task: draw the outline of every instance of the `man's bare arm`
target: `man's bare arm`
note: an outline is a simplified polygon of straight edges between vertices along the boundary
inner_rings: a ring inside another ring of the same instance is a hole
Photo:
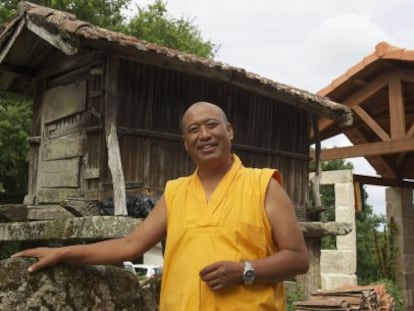
[[[265,258],[250,261],[254,267],[255,273],[255,282],[274,282],[281,281],[298,274],[304,273],[308,270],[309,260],[308,253],[300,227],[296,217],[295,211],[292,203],[285,191],[276,180],[271,179],[266,192],[265,203],[265,208],[272,230],[272,238],[279,251]],[[211,264],[200,271],[200,276],[212,290],[219,290],[231,286],[242,284],[242,277],[244,266],[243,262],[222,261]]]
[[[12,257],[36,257],[38,261],[29,267],[29,272],[33,272],[42,269],[60,262],[74,262],[86,264],[113,264],[122,262],[122,261],[135,259],[157,244],[165,235],[166,231],[167,217],[164,195],[161,198],[147,218],[130,233],[126,237],[83,245],[77,245],[55,248],[42,247],[24,250],[13,255]]]

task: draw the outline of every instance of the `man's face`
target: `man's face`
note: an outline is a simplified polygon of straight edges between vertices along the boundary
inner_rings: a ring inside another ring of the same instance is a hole
[[[212,160],[227,159],[231,152],[231,142],[233,138],[233,130],[231,124],[226,121],[222,111],[217,107],[213,105],[205,103],[197,104],[189,108],[185,114],[182,121],[184,142],[185,148],[193,160],[197,165],[205,163]]]

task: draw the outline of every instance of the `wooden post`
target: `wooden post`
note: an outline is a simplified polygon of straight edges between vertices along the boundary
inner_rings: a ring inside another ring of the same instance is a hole
[[[119,61],[118,59],[110,55],[106,62],[105,99],[105,132],[108,154],[108,163],[112,178],[113,188],[114,216],[128,215],[126,204],[126,198],[125,183],[122,165],[119,145],[117,133],[117,117],[119,100],[118,93]]]

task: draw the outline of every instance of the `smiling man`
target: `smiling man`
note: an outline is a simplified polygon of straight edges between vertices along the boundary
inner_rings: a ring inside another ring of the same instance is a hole
[[[19,252],[13,256],[35,256],[39,260],[28,269],[32,272],[63,260],[91,264],[111,264],[133,259],[141,255],[167,235],[160,303],[161,311],[224,310],[285,310],[285,299],[282,281],[297,274],[306,272],[308,268],[308,254],[292,203],[281,185],[281,176],[277,170],[245,168],[238,157],[231,152],[233,129],[222,109],[211,103],[199,102],[189,106],[182,119],[182,129],[185,148],[198,168],[192,175],[169,181],[162,197],[146,220],[126,237],[87,245],[80,245],[57,248],[38,248]]]

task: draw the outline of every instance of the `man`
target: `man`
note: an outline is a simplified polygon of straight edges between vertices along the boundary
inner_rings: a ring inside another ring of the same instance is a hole
[[[208,102],[197,102],[188,108],[182,119],[182,128],[185,148],[197,167],[193,175],[167,182],[164,194],[146,220],[126,237],[87,245],[80,245],[57,248],[39,248],[23,251],[13,255],[35,257],[39,260],[29,268],[30,273],[61,261],[91,264],[112,264],[137,258],[167,235],[160,305],[160,310],[285,310],[283,280],[308,270],[308,253],[290,200],[280,184],[281,179],[277,170],[244,168],[237,156],[231,153],[231,145],[233,138],[233,129],[221,108]]]

